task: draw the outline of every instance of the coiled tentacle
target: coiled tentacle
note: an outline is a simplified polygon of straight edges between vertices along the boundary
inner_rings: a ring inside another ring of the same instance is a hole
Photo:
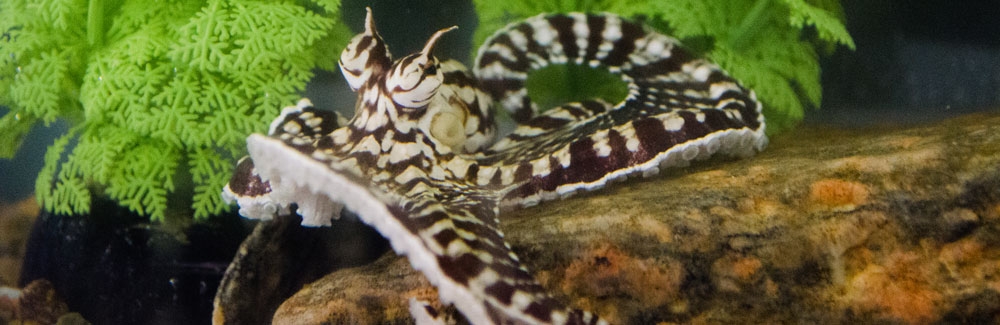
[[[610,14],[571,14],[540,15],[509,25],[487,40],[480,49],[474,71],[485,90],[494,96],[521,123],[514,132],[488,149],[480,162],[486,165],[498,165],[516,176],[510,184],[520,184],[508,197],[508,203],[531,204],[577,191],[603,186],[607,181],[635,173],[656,174],[660,167],[683,166],[696,159],[703,159],[717,153],[739,156],[748,156],[762,149],[767,142],[761,108],[752,91],[745,89],[713,63],[694,56],[676,40]],[[616,104],[593,101],[567,104],[540,114],[524,88],[529,72],[552,64],[576,64],[605,69],[620,76],[627,84],[628,96]]]

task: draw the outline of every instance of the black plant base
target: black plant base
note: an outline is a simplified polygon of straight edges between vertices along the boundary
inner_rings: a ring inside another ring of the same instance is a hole
[[[374,229],[363,224],[354,214],[344,209],[339,219],[333,220],[331,227],[304,227],[300,225],[302,218],[295,213],[278,216],[273,220],[260,223],[242,245],[226,273],[218,290],[216,301],[215,320],[225,324],[262,324],[270,322],[275,312],[283,302],[297,292],[306,284],[311,283],[336,270],[368,264],[389,251],[389,243]]]
[[[109,200],[95,200],[90,215],[56,215],[43,211],[34,225],[28,244],[20,282],[21,287],[35,279],[49,279],[72,312],[78,312],[86,319],[95,324],[209,324],[214,295],[224,272],[244,237],[250,232],[252,225],[233,212],[224,214],[179,230],[171,230],[159,223],[152,223]]]

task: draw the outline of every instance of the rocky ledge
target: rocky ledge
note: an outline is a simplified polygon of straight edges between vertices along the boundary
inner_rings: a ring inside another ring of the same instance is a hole
[[[549,291],[578,308],[595,311],[616,324],[693,323],[923,323],[939,322],[994,323],[1000,322],[1000,114],[966,116],[929,125],[858,130],[833,130],[806,126],[773,139],[766,152],[747,160],[716,159],[696,166],[668,171],[648,179],[634,179],[585,195],[502,213],[503,227],[513,247]],[[274,313],[274,323],[408,323],[407,300],[411,297],[434,301],[437,293],[403,258],[390,253],[370,265],[339,270],[308,284],[281,304]],[[250,293],[254,287],[240,286],[242,276],[231,275],[217,300],[217,321],[238,322],[241,318],[237,292]],[[250,238],[242,251],[265,251],[262,239],[252,246]]]

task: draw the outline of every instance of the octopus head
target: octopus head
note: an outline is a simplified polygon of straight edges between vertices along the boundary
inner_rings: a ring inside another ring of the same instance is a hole
[[[438,31],[431,37],[421,51],[405,57],[394,64],[385,81],[386,90],[393,101],[400,109],[418,109],[425,108],[436,94],[438,89],[443,84],[443,75],[440,69],[440,62],[431,54],[434,44],[441,35],[456,28],[452,26]]]
[[[352,90],[360,93],[356,102],[354,125],[365,130],[374,130],[390,121],[399,131],[408,132],[413,128],[418,128],[451,149],[461,149],[467,140],[468,104],[461,100],[454,89],[442,91],[445,76],[444,71],[457,70],[454,63],[445,63],[445,67],[431,52],[441,35],[458,28],[454,26],[439,30],[431,36],[421,50],[393,62],[386,45],[376,29],[370,8],[368,9],[364,31],[354,37],[342,53],[339,63],[344,76]]]

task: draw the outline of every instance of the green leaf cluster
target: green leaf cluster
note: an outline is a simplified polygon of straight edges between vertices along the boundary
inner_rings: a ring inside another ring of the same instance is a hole
[[[265,131],[268,123],[284,106],[295,102],[316,68],[335,69],[338,53],[324,44],[344,44],[352,36],[339,20],[339,0],[281,1],[225,0],[198,1],[188,0],[137,1],[129,0],[3,0],[0,5],[0,104],[10,110],[0,118],[0,158],[11,158],[32,126],[64,119],[74,125],[47,150],[44,167],[36,183],[36,195],[45,209],[58,213],[88,213],[92,193],[107,195],[135,212],[159,221],[178,210],[202,219],[227,209],[219,194],[231,174],[235,158],[244,155],[246,134]]]
[[[689,47],[704,54],[754,91],[763,103],[769,133],[773,134],[791,128],[801,120],[806,108],[818,107],[821,98],[820,71],[818,60],[818,50],[828,50],[840,45],[853,50],[855,45],[843,24],[842,10],[838,0],[651,0],[629,1],[605,0],[513,0],[500,3],[483,0],[474,0],[481,23],[474,36],[476,47],[495,31],[508,23],[544,12],[610,12],[640,20],[667,34],[678,38]]]

